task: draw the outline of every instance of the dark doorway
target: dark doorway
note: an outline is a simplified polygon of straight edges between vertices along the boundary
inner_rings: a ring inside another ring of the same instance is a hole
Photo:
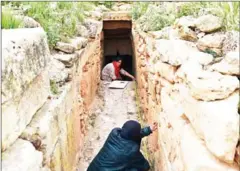
[[[132,26],[131,21],[104,21],[103,24],[103,41],[104,55],[103,64],[102,68],[107,64],[111,62],[118,56],[122,59],[122,68],[128,72],[133,75],[135,75],[134,68],[133,54],[132,47],[132,42],[130,38],[131,34],[131,28]],[[125,80],[132,80],[127,77],[121,76]]]

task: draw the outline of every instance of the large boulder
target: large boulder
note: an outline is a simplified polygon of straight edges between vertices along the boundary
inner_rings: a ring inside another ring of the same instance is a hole
[[[204,140],[200,139],[198,134],[195,133],[190,119],[190,123],[184,110],[183,109],[179,97],[179,93],[181,89],[176,88],[176,90],[168,87],[164,87],[166,88],[162,88],[161,95],[161,102],[162,112],[158,114],[159,127],[158,129],[159,137],[161,137],[159,140],[160,149],[161,149],[159,153],[164,153],[165,158],[161,158],[161,162],[167,162],[163,160],[165,160],[169,163],[171,170],[183,171],[187,170],[188,171],[199,170],[203,169],[207,171],[214,171],[212,170],[221,171],[229,170],[233,171],[237,171],[237,166],[233,164],[228,164],[224,162],[217,159],[209,150],[206,146]],[[195,107],[189,106],[193,108]],[[221,134],[217,134],[218,136]]]
[[[187,79],[186,81],[190,90],[191,94],[194,98],[199,100],[210,101],[224,99],[228,97],[237,89],[239,89],[239,82],[237,78],[232,76],[223,75],[217,72],[201,71],[203,72],[192,72],[187,74]]]
[[[194,44],[194,43],[182,40],[170,40],[160,39],[155,41],[155,48],[161,61],[169,64],[174,66],[178,66],[182,64],[186,61],[188,60],[190,54],[197,51],[197,49]]]
[[[197,137],[195,133],[192,129],[191,125],[186,125],[183,130],[181,136],[180,145],[181,153],[181,157],[183,161],[184,167],[184,171],[234,171],[238,171],[239,169],[237,165],[233,164],[228,164],[219,160],[209,152],[209,151],[205,146],[203,141]],[[211,127],[208,129],[210,130],[213,128]]]
[[[189,89],[182,85],[177,85],[176,88],[179,91],[180,95],[178,99],[182,105],[184,113],[190,121],[192,126],[199,138],[203,139],[209,151],[215,156],[221,160],[228,163],[233,163],[236,145],[238,141],[239,135],[239,116],[237,111],[237,107],[239,99],[238,92],[233,93],[231,96],[223,100],[213,101],[214,102],[199,101],[193,98],[190,93]]]
[[[2,54],[3,58],[2,63],[2,134],[2,150],[6,150],[18,137],[29,123],[36,112],[45,102],[49,94],[49,80],[46,66],[49,60],[50,53],[48,47],[46,34],[42,28],[33,28],[31,29],[25,29],[3,30],[2,35],[3,35]]]
[[[215,52],[215,56],[221,56],[222,54],[222,50],[224,38],[224,35],[220,34],[209,34],[205,36],[198,40],[197,45],[198,49],[200,49],[202,51],[213,51],[214,54]]]
[[[222,20],[220,18],[210,14],[202,16],[198,18],[197,18],[195,23],[196,27],[197,28],[202,31],[207,33],[215,31],[221,28],[222,26]]]
[[[42,169],[42,162],[43,158],[42,153],[36,150],[32,144],[28,141],[22,140],[23,139],[18,139],[9,150],[8,150],[3,153],[2,154],[2,170],[5,171],[34,171],[41,171]]]
[[[240,74],[239,56],[239,52],[229,52],[222,61],[211,66],[210,69],[212,71],[217,71],[223,74],[234,75],[235,75],[239,76]]]

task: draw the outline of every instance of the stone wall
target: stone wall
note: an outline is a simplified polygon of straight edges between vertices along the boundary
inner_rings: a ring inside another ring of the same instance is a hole
[[[139,99],[143,114],[143,117],[149,124],[156,120],[159,124],[159,128],[157,133],[153,133],[149,138],[148,145],[154,167],[156,171],[182,171],[205,170],[211,171],[216,170],[220,171],[233,170],[237,171],[238,169],[236,158],[239,158],[236,151],[240,149],[237,146],[239,135],[239,116],[238,112],[239,94],[239,81],[237,77],[239,74],[239,51],[229,52],[219,61],[211,55],[200,51],[195,43],[177,38],[173,35],[168,35],[169,39],[157,39],[147,33],[141,31],[136,24],[132,31],[136,64],[137,82]]]
[[[79,37],[75,38],[68,43],[63,43],[59,42],[56,47],[60,50],[55,54],[50,55],[48,48],[46,34],[42,28],[32,28],[30,29],[21,29],[3,30],[3,51],[2,78],[3,82],[2,93],[2,128],[3,132],[2,137],[2,148],[3,152],[2,157],[3,170],[30,171],[45,170],[58,171],[62,170],[67,171],[75,170],[83,143],[84,137],[86,133],[86,123],[88,116],[88,109],[95,95],[100,79],[100,64],[102,55],[99,35],[95,30],[96,38],[89,41],[87,39]]]

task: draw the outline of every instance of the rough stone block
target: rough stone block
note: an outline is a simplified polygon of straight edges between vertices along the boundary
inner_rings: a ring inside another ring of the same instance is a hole
[[[208,150],[205,146],[204,142],[198,138],[193,130],[192,130],[190,125],[186,125],[182,133],[181,144],[181,154],[184,164],[184,170],[187,171],[195,171],[199,170],[210,171],[238,171],[239,169],[237,165],[232,164],[232,165],[222,162],[213,156]]]
[[[59,135],[60,131],[58,126],[57,115],[59,115],[60,109],[61,107],[59,103],[58,99],[54,99],[54,100],[45,104],[36,114],[33,118],[31,122],[24,131],[21,136],[21,138],[25,139],[33,143],[38,150],[42,151],[44,160],[43,164],[48,166],[49,168],[50,166],[50,159],[56,145]]]
[[[210,70],[213,71],[217,71],[221,73],[231,75],[235,75],[240,76],[240,75],[239,54],[240,56],[239,52],[229,52],[221,62],[217,63],[212,66],[211,66]]]
[[[37,111],[37,110],[41,108],[43,104],[47,101],[47,98],[50,93],[50,89],[49,82],[48,73],[49,72],[45,71],[44,72],[37,76],[29,85],[28,89],[25,90],[21,96],[14,99],[15,100],[9,101],[7,102],[2,105],[2,121],[3,119],[2,126],[2,150],[6,150],[21,134],[26,127],[30,122],[32,118]]]
[[[196,133],[200,138],[204,140],[209,151],[215,156],[221,160],[225,162],[232,163],[234,158],[235,151],[236,145],[238,141],[239,135],[239,116],[237,110],[239,100],[239,96],[238,92],[236,92],[226,99],[211,102],[199,101],[195,99],[189,94],[189,90],[183,85],[179,85],[178,89],[180,93],[179,101],[182,105],[184,112],[191,123]]]
[[[26,90],[34,79],[44,70],[50,58],[50,54],[47,42],[47,38],[46,34],[42,28],[33,28],[29,29],[23,28],[25,29],[11,29],[2,31],[2,92],[2,104],[8,101],[10,101],[22,95]]]
[[[42,165],[42,153],[36,150],[35,149],[33,145],[29,142],[21,139],[19,139],[12,145],[11,149],[9,149],[6,151],[2,153],[2,170],[5,171],[41,171]]]

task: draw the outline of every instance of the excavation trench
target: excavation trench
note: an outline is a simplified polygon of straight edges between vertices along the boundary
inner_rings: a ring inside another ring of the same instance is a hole
[[[2,116],[3,122],[2,131],[3,170],[12,170],[18,166],[18,170],[29,170],[76,171],[85,171],[90,163],[102,146],[113,127],[121,127],[125,121],[131,119],[138,120],[144,126],[157,121],[159,125],[158,130],[153,133],[142,141],[141,150],[150,163],[152,171],[168,171],[172,170],[183,171],[190,171],[202,169],[223,171],[228,170],[235,171],[239,170],[237,166],[239,162],[239,144],[236,149],[239,136],[239,116],[236,111],[239,98],[239,90],[237,78],[230,74],[236,70],[231,70],[227,75],[213,72],[202,66],[218,67],[214,63],[209,65],[209,55],[199,51],[193,42],[171,39],[157,39],[149,33],[144,32],[136,25],[131,23],[131,17],[125,12],[107,12],[103,17],[103,22],[90,20],[85,24],[90,33],[89,38],[79,37],[72,39],[70,43],[59,42],[56,53],[50,54],[45,31],[41,28],[3,30],[3,89]],[[136,77],[136,81],[131,81],[124,77],[122,78],[129,81],[127,86],[123,89],[108,89],[109,82],[100,81],[101,71],[106,64],[113,61],[117,56],[122,58],[123,68]],[[227,60],[218,62],[226,66],[236,65],[228,62],[239,56],[238,52],[231,52],[225,56]],[[175,35],[170,31],[169,36]],[[21,61],[19,57],[21,53]]]
[[[137,103],[137,91],[136,82],[129,80],[129,78],[123,76],[123,80],[128,80],[129,82],[124,89],[109,89],[108,86],[111,83],[104,81],[100,81],[95,98],[89,108],[88,115],[89,115],[87,123],[88,127],[87,128],[88,132],[85,138],[80,156],[79,162],[77,167],[77,171],[85,171],[93,158],[99,151],[103,145],[109,134],[112,129],[116,127],[120,127],[128,120],[137,120],[140,122],[142,122],[140,114],[140,109]],[[101,69],[107,64],[113,61],[116,57],[120,57],[122,60],[122,66],[126,71],[135,76],[135,59],[133,50],[132,33],[132,25],[131,21],[103,21],[103,29],[101,33],[101,48],[103,52],[103,56],[101,64]],[[143,146],[142,150],[146,155],[146,141],[143,141]]]

